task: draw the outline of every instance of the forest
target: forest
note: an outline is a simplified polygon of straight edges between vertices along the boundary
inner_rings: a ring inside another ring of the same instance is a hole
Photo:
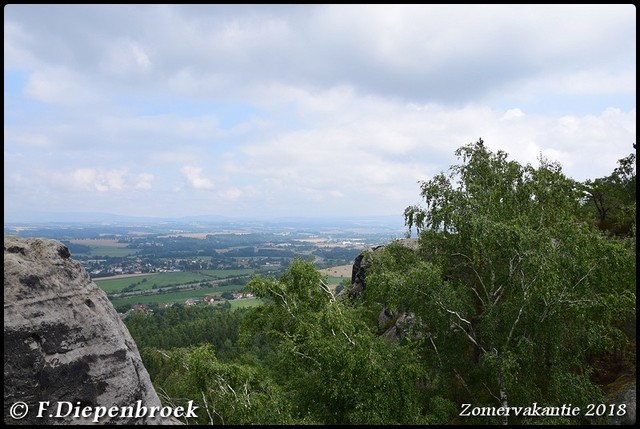
[[[136,313],[125,320],[162,401],[168,405],[184,405],[191,399],[198,405],[198,417],[187,424],[574,424],[603,423],[626,412],[624,404],[615,404],[592,416],[585,415],[590,406],[607,403],[607,398],[636,376],[636,213],[635,152],[622,159],[609,176],[578,182],[564,175],[560,164],[541,157],[537,166],[515,162],[503,151],[492,152],[481,139],[456,150],[459,163],[419,185],[419,202],[405,209],[407,236],[416,235],[420,247],[417,251],[393,241],[379,250],[365,250],[366,288],[353,294],[348,286],[335,295],[310,259],[296,258],[280,277],[254,275],[244,289],[263,299],[266,304],[244,309],[175,306],[152,314]],[[510,413],[498,415],[468,415],[463,410],[532,407],[580,407],[579,415]]]

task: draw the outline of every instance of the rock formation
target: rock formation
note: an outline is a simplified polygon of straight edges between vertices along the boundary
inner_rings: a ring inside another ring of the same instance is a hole
[[[382,245],[380,246],[373,247],[361,253],[355,258],[352,270],[351,286],[348,293],[349,298],[353,300],[361,295],[364,291],[366,287],[366,269],[370,263],[370,258],[366,257],[372,253],[383,250],[386,246]],[[418,241],[415,239],[408,238],[395,240],[394,243],[398,243],[415,251],[418,249]]]
[[[636,397],[636,380],[635,376],[623,376],[615,382],[611,384],[618,388],[606,396],[605,403],[614,406],[614,410],[619,411],[621,406],[624,406],[624,413],[621,412],[607,418],[606,424],[613,425],[636,425],[636,406],[637,402]]]
[[[383,308],[378,316],[378,327],[386,331],[380,336],[386,339],[390,343],[397,343],[404,334],[410,329],[411,325],[415,323],[415,315],[403,313],[397,314],[389,311],[386,305],[383,302]],[[372,259],[371,255],[382,251],[387,247],[384,245],[370,248],[362,252],[355,258],[352,269],[351,286],[348,291],[348,295],[349,299],[354,300],[363,295],[366,289],[366,272],[371,263]],[[415,251],[419,249],[418,239],[409,238],[394,240],[394,242]]]
[[[176,420],[159,417],[104,416],[98,420],[95,415],[85,418],[73,416],[86,407],[132,407],[135,414],[137,406],[162,407],[159,398],[142,363],[137,346],[104,292],[95,285],[80,263],[72,259],[67,248],[58,241],[34,238],[20,238],[4,235],[4,424],[85,424],[97,420],[102,424],[171,424]],[[16,406],[17,401],[26,404],[29,410],[22,419],[11,418],[24,410],[25,405]]]

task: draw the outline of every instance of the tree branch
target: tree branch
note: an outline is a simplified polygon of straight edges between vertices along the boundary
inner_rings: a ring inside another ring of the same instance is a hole
[[[462,256],[466,258],[470,263],[469,265],[473,271],[476,275],[484,291],[485,295],[490,300],[490,296],[484,283],[484,282],[479,274],[473,265],[473,263],[472,259],[468,256],[462,253],[455,253],[451,255],[454,256]],[[479,296],[476,291],[476,294],[481,301],[484,307],[485,303],[484,302]]]

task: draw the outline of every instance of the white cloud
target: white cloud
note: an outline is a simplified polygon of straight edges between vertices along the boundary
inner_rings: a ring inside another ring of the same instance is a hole
[[[110,171],[106,173],[103,180],[106,182],[107,189],[114,189],[119,190],[123,188],[125,180],[125,176],[127,172],[123,170],[113,170],[115,171]]]
[[[4,20],[4,62],[5,68],[13,68],[32,67],[37,64],[37,60],[24,46],[33,40],[19,23]]]
[[[144,48],[139,44],[128,39],[122,39],[115,42],[108,47],[100,63],[100,67],[107,73],[118,77],[137,76],[144,75],[150,72],[152,68],[152,63]]]
[[[506,121],[516,119],[525,116],[524,112],[518,108],[515,108],[507,110],[501,118],[501,120]]]
[[[138,180],[136,184],[135,183],[135,188],[138,189],[148,190],[152,188],[152,183],[155,177],[151,174],[145,173],[143,173],[138,175]]]
[[[28,79],[24,91],[27,96],[39,101],[46,103],[65,105],[78,105],[96,102],[100,98],[96,88],[87,83],[84,75],[79,74],[63,67],[52,67],[50,68],[41,68],[31,74]]]
[[[213,183],[208,179],[202,176],[202,168],[198,167],[190,166],[184,166],[181,171],[193,188],[198,189],[213,189]]]
[[[118,169],[106,170],[102,168],[89,168],[85,167],[76,169],[72,173],[72,186],[81,189],[94,189],[102,193],[110,191],[119,191],[132,186],[129,182],[131,181],[131,176],[126,169]],[[145,173],[138,175],[139,182],[133,187],[145,189],[145,186],[149,186],[153,176]],[[63,174],[58,171],[49,173],[54,183],[62,181]]]
[[[505,5],[87,5],[83,6],[11,5],[5,8],[5,149],[5,188],[16,200],[66,209],[72,203],[130,210],[189,214],[253,212],[263,214],[371,214],[398,213],[418,200],[418,180],[425,180],[455,164],[454,149],[482,137],[490,148],[505,150],[514,159],[535,164],[540,154],[562,163],[566,174],[580,180],[608,175],[635,140],[636,38],[632,5]],[[157,206],[170,192],[176,203]]]
[[[231,188],[219,191],[218,194],[222,199],[230,201],[235,201],[242,197],[244,193],[242,190],[236,187],[231,187]]]
[[[84,187],[84,188],[93,186],[96,180],[97,174],[96,170],[89,168],[81,168],[74,171],[72,175],[75,185],[80,187]]]
[[[52,142],[48,136],[42,133],[32,132],[27,131],[17,134],[10,132],[5,128],[5,143],[9,140],[18,145],[23,145],[43,149],[52,146]]]

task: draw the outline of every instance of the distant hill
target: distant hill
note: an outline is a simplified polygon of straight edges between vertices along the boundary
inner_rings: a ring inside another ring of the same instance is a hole
[[[404,229],[404,221],[402,215],[349,217],[282,217],[272,218],[240,217],[231,217],[216,215],[199,215],[180,217],[145,217],[127,216],[109,213],[91,212],[34,212],[21,216],[12,215],[4,217],[4,225],[60,224],[92,224],[125,225],[169,223],[174,223],[178,225],[192,225],[197,224],[235,226],[258,226],[267,228],[326,229],[342,229],[385,230],[398,231]]]

